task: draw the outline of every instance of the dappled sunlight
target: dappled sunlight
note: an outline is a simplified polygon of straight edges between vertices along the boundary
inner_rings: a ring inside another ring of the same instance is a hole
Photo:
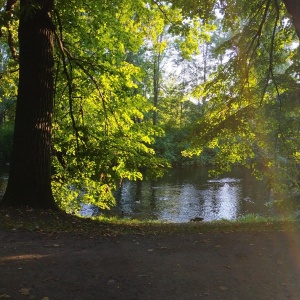
[[[40,254],[25,254],[21,255],[5,256],[0,258],[0,262],[5,262],[18,261],[22,261],[37,260],[52,256],[49,254],[42,255]]]

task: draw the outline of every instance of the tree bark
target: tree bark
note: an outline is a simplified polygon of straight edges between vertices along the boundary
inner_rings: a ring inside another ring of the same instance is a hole
[[[155,57],[154,61],[153,80],[153,88],[154,96],[153,94],[154,99],[153,102],[155,110],[153,112],[153,125],[157,125],[157,113],[158,105],[159,89],[159,85],[160,67],[160,53],[158,53]]]
[[[57,207],[53,198],[51,187],[51,131],[53,104],[54,86],[53,76],[54,72],[53,45],[54,26],[51,20],[51,12],[53,8],[53,0],[20,0],[20,11],[21,11],[18,35],[19,37],[19,61],[20,67],[18,93],[16,111],[12,156],[9,179],[7,189],[0,206],[27,206],[35,208],[56,209]]]
[[[158,121],[158,113],[159,97],[160,85],[160,81],[161,69],[160,71],[161,65],[161,58],[162,54],[160,49],[158,53],[154,52],[153,72],[153,102],[155,110],[153,112],[153,125],[157,125]],[[160,34],[158,38],[157,43],[161,43],[163,38],[163,34]]]
[[[296,0],[283,0],[288,12],[292,17],[293,24],[295,28],[297,35],[300,41],[300,1]]]

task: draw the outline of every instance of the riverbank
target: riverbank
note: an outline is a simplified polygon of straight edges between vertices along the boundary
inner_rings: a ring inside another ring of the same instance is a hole
[[[205,233],[250,232],[261,232],[289,230],[288,231],[300,230],[300,222],[294,219],[277,219],[258,217],[253,214],[235,221],[221,220],[222,221],[204,222],[174,223],[168,223],[153,221],[145,221],[123,218],[104,218],[100,217],[90,218],[85,218],[60,212],[44,210],[25,209],[12,209],[0,210],[0,229],[11,230],[19,230],[50,233],[57,233],[84,234],[92,236],[110,237],[131,234],[145,235],[194,233]]]
[[[178,225],[128,222],[96,222],[55,213],[31,211],[1,211],[0,248],[0,264],[1,268],[0,287],[0,299],[88,299],[117,299],[121,300],[148,299],[252,299],[298,299],[300,292],[299,278],[300,268],[300,254],[299,227],[296,222],[253,225],[216,225],[203,223]]]

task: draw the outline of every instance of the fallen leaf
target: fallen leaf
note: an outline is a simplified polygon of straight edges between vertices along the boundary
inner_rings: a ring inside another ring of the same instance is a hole
[[[228,288],[224,286],[220,286],[220,290],[223,291],[229,290],[228,289]]]
[[[56,280],[56,278],[52,276],[48,277],[44,279],[43,281],[47,282],[46,281]]]
[[[1,296],[0,294],[0,299],[11,299],[11,297],[10,296],[6,294],[2,294]]]
[[[110,279],[108,282],[109,285],[115,284],[117,282],[113,279]]]
[[[30,294],[30,290],[32,289],[28,288],[23,288],[19,290],[20,294],[21,294],[25,296],[31,295]]]
[[[40,300],[50,300],[49,297],[45,297]]]

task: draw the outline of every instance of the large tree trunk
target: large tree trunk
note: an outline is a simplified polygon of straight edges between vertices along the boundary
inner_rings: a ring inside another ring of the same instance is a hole
[[[283,0],[288,12],[292,17],[293,23],[296,30],[297,35],[300,41],[300,1],[298,0]]]
[[[51,12],[53,8],[53,0],[20,0],[21,12],[19,27],[19,55],[20,71],[13,144],[12,157],[8,186],[2,202],[0,204],[3,206],[26,206],[37,208],[55,209],[56,207],[51,188],[51,166],[50,157],[51,129],[53,105],[53,93],[54,89],[53,74],[54,70],[53,47],[53,34],[54,28],[51,19]]]

